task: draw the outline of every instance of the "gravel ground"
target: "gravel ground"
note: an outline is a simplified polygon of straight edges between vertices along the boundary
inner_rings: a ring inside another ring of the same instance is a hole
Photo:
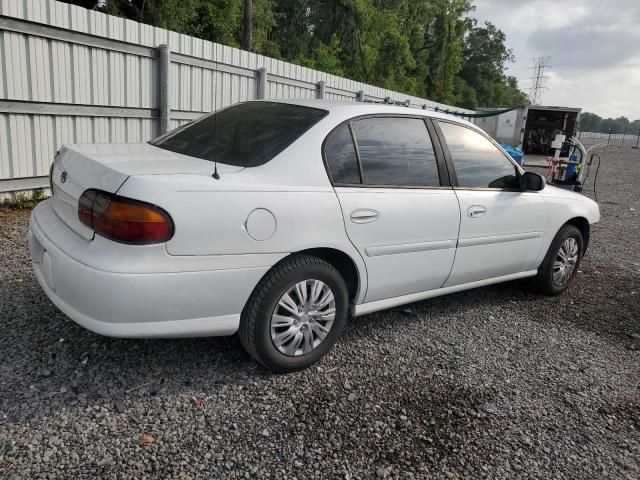
[[[520,283],[505,284],[453,295],[351,320],[334,352],[313,369],[285,376],[272,376],[249,360],[236,338],[151,341],[101,338],[75,325],[56,310],[40,290],[31,271],[25,239],[29,211],[0,208],[0,478],[478,478],[640,478],[640,152],[629,149],[612,149],[604,157],[598,181],[603,221],[596,228],[577,283],[564,295],[553,298],[529,294]]]

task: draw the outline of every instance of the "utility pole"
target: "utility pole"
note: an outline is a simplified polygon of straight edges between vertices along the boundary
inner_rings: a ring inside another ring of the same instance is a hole
[[[546,83],[549,78],[549,76],[545,74],[545,70],[552,68],[549,64],[550,57],[541,57],[533,58],[532,66],[529,70],[533,70],[533,76],[528,80],[531,80],[531,85],[529,91],[529,99],[532,105],[540,105],[542,102],[542,92],[547,89]]]
[[[243,49],[250,52],[252,51],[252,0],[244,0],[244,26]]]

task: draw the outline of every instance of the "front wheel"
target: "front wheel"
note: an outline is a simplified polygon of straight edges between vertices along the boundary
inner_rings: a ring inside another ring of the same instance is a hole
[[[257,361],[274,372],[287,372],[303,369],[315,363],[329,351],[339,336],[345,324],[348,310],[348,296],[346,284],[338,271],[329,263],[310,255],[293,255],[273,267],[258,284],[249,299],[242,313],[238,335],[247,352]]]
[[[566,290],[574,278],[580,264],[583,252],[583,240],[582,235],[579,229],[572,225],[564,225],[558,232],[553,240],[545,257],[538,270],[538,274],[533,280],[533,284],[534,288],[544,293],[551,295],[556,295]]]

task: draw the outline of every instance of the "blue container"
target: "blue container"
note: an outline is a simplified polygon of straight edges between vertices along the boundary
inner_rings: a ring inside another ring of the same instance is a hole
[[[520,148],[514,147],[507,144],[501,144],[501,148],[502,146],[512,158],[522,167],[524,162],[523,157],[524,157],[523,152]]]
[[[566,178],[567,180],[574,177],[576,172],[577,167],[578,165],[574,163],[573,163],[569,163],[567,167],[565,179]],[[573,154],[570,158],[570,162],[577,162],[578,158],[577,154]]]

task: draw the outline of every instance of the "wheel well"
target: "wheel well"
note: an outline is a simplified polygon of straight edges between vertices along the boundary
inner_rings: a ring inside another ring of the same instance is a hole
[[[331,248],[314,248],[297,252],[295,253],[313,255],[325,261],[335,267],[344,279],[348,289],[349,297],[352,301],[356,297],[359,286],[359,276],[357,268],[350,256],[339,250]]]
[[[576,217],[569,220],[566,224],[572,225],[579,229],[582,235],[583,239],[583,256],[586,251],[589,243],[590,235],[590,225],[587,219],[583,217]]]

